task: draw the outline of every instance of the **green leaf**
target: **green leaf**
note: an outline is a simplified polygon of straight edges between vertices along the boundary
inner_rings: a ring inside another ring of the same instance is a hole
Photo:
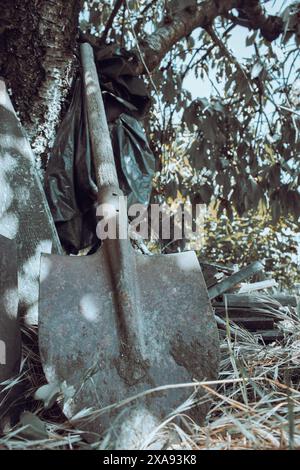
[[[226,206],[226,212],[227,216],[231,222],[233,221],[234,217],[233,209],[230,203],[229,202]]]
[[[248,207],[255,208],[255,209],[258,207],[259,201],[261,197],[261,189],[260,187],[253,177],[250,175],[247,182],[247,191],[246,195],[247,199],[247,203]]]
[[[64,399],[65,400],[69,400],[67,399],[73,398],[76,392],[74,386],[70,385],[68,386],[65,380],[61,385],[61,388],[60,386]]]
[[[249,35],[246,39],[246,46],[248,47],[254,44],[257,33],[256,30],[253,34]]]
[[[246,93],[249,88],[249,84],[247,79],[245,75],[242,73],[238,73],[236,84],[237,91],[241,94],[242,94]]]
[[[261,73],[262,72],[264,68],[262,64],[260,62],[256,62],[252,68],[251,73],[251,78],[254,79],[258,78]]]
[[[164,100],[167,103],[174,103],[175,99],[177,95],[177,92],[175,84],[174,76],[173,72],[171,68],[169,68],[167,74],[167,76],[165,82],[162,87],[162,92]]]
[[[204,138],[209,140],[212,144],[216,141],[218,132],[216,120],[215,118],[208,115],[207,114],[205,119],[204,117],[200,122],[199,125],[199,129],[201,129],[204,135]]]
[[[165,187],[166,196],[167,198],[170,197],[173,199],[175,199],[177,195],[177,185],[175,180],[172,180],[168,182]]]
[[[213,189],[208,183],[205,184],[199,188],[198,192],[201,198],[201,202],[205,204],[209,204],[213,195]]]
[[[235,81],[235,76],[233,75],[231,75],[227,81],[225,85],[225,92],[227,95],[232,85]]]
[[[34,397],[35,400],[43,400],[45,409],[51,408],[60,394],[60,388],[58,384],[54,383],[52,384],[47,384],[42,386],[35,392]]]
[[[195,45],[195,41],[192,35],[189,35],[187,39],[187,43],[189,48],[193,48]]]
[[[205,166],[206,162],[206,157],[205,153],[206,149],[205,143],[203,141],[199,141],[199,139],[195,139],[192,144],[188,150],[188,154],[190,159],[190,162],[191,166],[197,170],[201,170]]]
[[[274,225],[277,223],[278,223],[281,213],[280,203],[277,199],[273,201],[271,205],[272,221]]]
[[[272,188],[277,188],[280,186],[281,174],[281,167],[279,163],[277,163],[270,167],[268,175],[269,182]]]
[[[45,439],[50,438],[46,428],[46,423],[37,417],[35,414],[26,411],[21,414],[20,421],[20,425],[26,427],[26,429],[22,430],[20,434],[28,439],[37,440]]]
[[[192,132],[194,131],[194,126],[199,123],[198,114],[198,107],[196,102],[192,102],[190,106],[184,111],[183,116],[183,120],[186,124],[189,130]]]

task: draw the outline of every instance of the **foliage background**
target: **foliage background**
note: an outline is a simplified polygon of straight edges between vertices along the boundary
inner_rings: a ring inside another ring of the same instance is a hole
[[[299,57],[300,27],[298,2],[280,0],[262,2],[268,13],[278,13],[284,24],[284,33],[270,42],[260,31],[250,29],[242,46],[230,47],[242,32],[243,10],[230,12],[205,28],[198,28],[171,48],[157,69],[144,75],[152,94],[154,106],[144,123],[156,158],[158,170],[153,197],[154,202],[172,201],[179,196],[184,200],[188,198],[194,203],[209,204],[211,214],[207,223],[206,245],[201,255],[213,261],[243,265],[258,259],[265,261],[266,270],[285,288],[291,288],[299,281],[297,232],[300,213],[300,165],[299,161],[300,141],[299,135],[300,103]],[[125,2],[116,18],[107,39],[118,43],[140,55],[143,44],[143,35],[153,33],[164,16],[173,17],[178,11],[194,7],[196,2],[183,0],[173,2],[132,0]],[[81,27],[96,37],[102,37],[103,27],[111,13],[111,2],[97,2],[93,0],[85,3]],[[189,88],[191,77],[198,89],[198,97]],[[211,86],[210,96],[201,95],[208,82]],[[241,47],[245,50],[244,56],[238,53]]]

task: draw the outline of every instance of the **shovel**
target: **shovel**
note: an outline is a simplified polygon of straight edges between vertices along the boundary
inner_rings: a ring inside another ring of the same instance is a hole
[[[0,235],[0,430],[4,425],[4,418],[8,413],[10,414],[9,406],[15,394],[15,390],[11,389],[5,387],[5,382],[12,378],[19,372],[21,356],[21,344],[20,329],[18,317],[18,295],[17,272],[17,250],[15,241]]]
[[[193,389],[179,385],[189,382],[216,379],[218,373],[219,351],[219,342],[217,329],[203,276],[195,252],[189,252],[167,255],[144,255],[134,250],[129,239],[112,238],[104,239],[99,250],[94,255],[73,257],[43,254],[41,260],[39,315],[39,345],[44,372],[49,383],[64,385],[64,389],[73,390],[65,401],[63,411],[69,419],[87,407],[96,411],[83,425],[88,440],[96,440],[106,431],[113,429],[118,433],[116,448],[130,448],[132,439],[139,433],[148,434],[167,415],[183,403],[191,394]],[[97,74],[91,46],[85,43],[81,45],[81,51],[90,135],[98,188],[98,204],[116,208],[106,215],[108,221],[115,220],[119,227],[127,223],[127,214],[122,218],[119,209],[119,198],[123,195],[119,187],[113,153]],[[207,402],[192,409],[192,416],[201,422],[205,416],[208,406]],[[151,393],[149,389],[161,388]]]

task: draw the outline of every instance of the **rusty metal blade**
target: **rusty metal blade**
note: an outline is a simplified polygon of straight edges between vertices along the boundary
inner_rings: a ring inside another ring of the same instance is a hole
[[[160,255],[146,256],[136,252],[126,240],[134,268],[129,274],[138,314],[130,322],[135,326],[133,342],[140,353],[132,359],[131,352],[123,348],[122,330],[114,302],[115,287],[107,273],[105,249],[101,248],[95,255],[84,257],[64,257],[53,255],[43,255],[41,263],[41,279],[39,309],[39,342],[42,361],[47,380],[74,387],[76,393],[65,405],[64,412],[70,418],[83,409],[93,407],[99,410],[155,387],[204,380],[217,379],[219,355],[219,342],[217,328],[199,263],[194,252],[188,252],[172,255]],[[151,415],[151,427],[182,403],[192,393],[192,389],[178,388],[145,396],[126,405],[126,410],[122,409],[122,423],[127,422],[128,431],[133,421],[144,416],[145,422]],[[89,431],[90,438],[101,435],[117,422],[117,410],[109,410],[89,422],[84,428]],[[199,423],[204,417],[208,407],[207,403],[194,409],[193,414]],[[103,246],[118,244],[116,240],[106,240]],[[126,303],[126,292],[122,296]]]

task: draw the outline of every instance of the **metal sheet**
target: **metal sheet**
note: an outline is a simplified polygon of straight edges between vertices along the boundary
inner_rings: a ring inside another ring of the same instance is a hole
[[[0,233],[9,238],[16,238],[18,250],[19,290],[20,305],[22,310],[28,317],[29,323],[37,323],[37,311],[40,252],[51,252],[51,246],[54,253],[61,253],[60,244],[48,205],[35,166],[34,156],[13,108],[5,86],[5,82],[0,79]]]
[[[15,241],[7,238],[0,235],[0,383],[10,379],[19,372],[21,357],[21,346],[20,329],[18,317],[18,296],[17,273],[17,251]],[[9,405],[13,397],[13,390],[4,392],[4,386],[0,386],[0,428],[4,418],[8,411]]]

